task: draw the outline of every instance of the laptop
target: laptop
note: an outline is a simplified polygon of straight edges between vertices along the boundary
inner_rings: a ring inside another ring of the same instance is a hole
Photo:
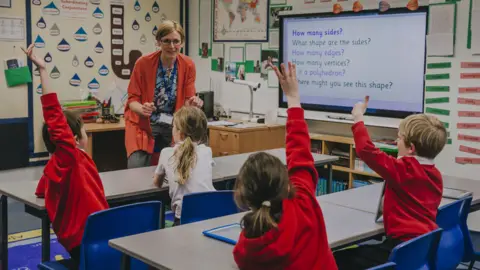
[[[383,207],[385,191],[385,180],[382,184],[382,190],[380,194],[378,204],[376,213],[375,218],[375,223],[383,223]]]

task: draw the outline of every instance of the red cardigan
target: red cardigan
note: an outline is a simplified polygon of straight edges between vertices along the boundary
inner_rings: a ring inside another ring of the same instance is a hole
[[[260,237],[251,239],[245,237],[242,231],[238,242],[234,249],[234,258],[240,269],[313,269],[336,270],[337,266],[328,243],[326,229],[323,214],[315,195],[318,178],[311,152],[309,135],[307,125],[304,119],[304,111],[300,108],[289,108],[288,112],[286,146],[288,170],[291,182],[296,190],[295,198],[283,200],[283,212],[277,229],[272,229]]]
[[[383,215],[384,215],[384,224],[386,235],[402,241],[406,241],[431,231],[437,228],[436,219],[437,211],[442,198],[443,187],[443,183],[441,174],[431,161],[424,158],[409,156],[405,156],[398,159],[388,155],[375,147],[370,138],[367,130],[362,121],[352,126],[357,155],[372,169],[384,179],[386,186],[385,191]]]
[[[142,117],[130,110],[129,104],[135,100],[141,104],[148,102],[153,102],[156,81],[156,77],[161,51],[157,51],[143,56],[138,59],[133,70],[128,88],[128,99],[125,106],[125,143],[128,157],[135,151],[142,150],[149,153],[153,153],[154,145],[154,141],[150,124],[150,119],[146,117]],[[177,59],[178,73],[177,80],[177,94],[175,112],[184,105],[186,99],[196,95],[195,83],[196,75],[196,70],[194,62],[189,57],[182,54],[178,54]]]
[[[51,140],[55,143],[56,149],[44,169],[44,173],[39,182],[36,191],[37,197],[45,197],[45,204],[49,219],[51,220],[53,229],[57,236],[60,243],[69,251],[81,244],[87,218],[91,214],[108,208],[103,186],[95,164],[87,153],[77,148],[75,139],[63,113],[56,94],[52,93],[41,96],[45,122],[48,126]]]

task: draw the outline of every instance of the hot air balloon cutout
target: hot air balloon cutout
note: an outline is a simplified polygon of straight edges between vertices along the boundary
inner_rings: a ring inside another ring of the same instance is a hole
[[[42,29],[46,28],[46,23],[43,17],[40,17],[40,18],[37,23],[38,24],[36,24],[38,28]]]
[[[40,75],[39,68],[37,67],[36,66],[33,72],[33,75],[38,76]]]
[[[139,30],[140,26],[138,22],[135,20],[134,20],[132,24],[132,29],[136,31]]]
[[[103,76],[107,76],[109,73],[109,69],[106,67],[108,66],[102,65],[99,69],[98,71],[99,75]]]
[[[81,27],[75,32],[74,37],[74,39],[81,42],[87,41],[88,37],[87,38],[87,34],[83,27]]]
[[[146,44],[147,40],[146,36],[144,35],[146,34],[142,34],[141,39],[140,37],[140,42],[142,45]]]
[[[134,10],[136,11],[140,11],[141,9],[141,8],[140,4],[138,0],[136,0],[135,4],[134,5]]]
[[[149,12],[147,12],[145,16],[145,21],[150,22],[152,18],[151,17]]]
[[[41,1],[39,0],[32,0],[32,4],[35,5],[39,6],[40,4],[41,6]]]
[[[104,14],[102,10],[98,7],[94,10],[94,11],[92,15],[95,18],[99,19],[104,18]]]
[[[72,61],[72,66],[74,67],[78,67],[79,63],[79,62],[78,58],[75,54]]]
[[[39,35],[38,34],[34,42],[34,46],[37,48],[44,48],[45,46],[45,42],[41,36]]]
[[[102,32],[103,31],[101,26],[98,22],[93,28],[93,33],[97,35],[100,35]]]
[[[379,4],[379,10],[380,12],[384,12],[388,10],[390,8],[390,4],[388,2],[384,1],[380,1]]]
[[[36,89],[36,93],[38,94],[42,94],[43,92],[42,84],[39,84]]]
[[[407,6],[406,6],[410,11],[414,11],[418,9],[419,5],[418,0],[410,0],[407,4]]]
[[[102,0],[90,0],[90,3],[96,5],[100,5],[101,1]]]
[[[333,5],[333,12],[334,14],[338,14],[342,12],[343,10],[343,6],[342,8],[341,4],[337,3]]]
[[[81,80],[77,73],[75,73],[70,80],[69,83],[72,86],[77,87],[81,85]]]
[[[100,88],[100,85],[98,81],[94,78],[88,83],[88,88],[92,90],[95,90]]]
[[[91,57],[87,57],[84,63],[86,67],[90,68],[94,66],[94,62]]]
[[[359,12],[363,10],[363,6],[360,2],[360,0],[359,2],[358,0],[354,2],[353,5],[352,10],[355,12]]]
[[[95,52],[98,53],[102,53],[104,52],[104,48],[102,44],[100,43],[102,42],[98,42],[94,49]]]
[[[154,13],[158,13],[160,9],[158,4],[156,0],[153,4],[152,9],[152,10]]]
[[[60,73],[57,67],[55,66],[54,66],[50,74],[50,77],[53,79],[58,79],[60,77]]]
[[[44,58],[44,60],[47,64],[48,63],[52,62],[52,57],[50,53],[47,53]]]
[[[43,14],[48,15],[58,15],[60,14],[60,10],[57,7],[53,1],[51,2],[43,8]]]
[[[157,26],[154,26],[153,30],[152,31],[153,36],[156,36],[156,34],[158,30]]]
[[[70,50],[71,48],[70,44],[64,39],[63,38],[57,46],[57,49],[62,52],[66,52]]]
[[[56,36],[60,35],[60,30],[56,23],[54,23],[52,27],[50,29],[50,35],[52,36]]]

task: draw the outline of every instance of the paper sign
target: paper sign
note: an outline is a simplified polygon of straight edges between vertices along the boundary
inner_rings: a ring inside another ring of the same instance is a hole
[[[447,139],[447,144],[450,145],[452,144],[452,139],[448,138],[450,139]]]
[[[448,92],[450,91],[450,87],[448,86],[427,86],[426,88],[426,92]]]
[[[455,159],[456,163],[463,164],[480,164],[480,158],[476,158],[460,157],[456,157]]]
[[[451,68],[451,62],[442,62],[438,63],[431,63],[427,64],[427,68],[430,69],[436,69]]]
[[[461,117],[480,117],[480,111],[458,111],[458,116]]]
[[[457,103],[460,104],[476,105],[480,105],[480,99],[461,98],[458,98]]]
[[[426,76],[426,80],[435,80],[448,79],[450,78],[450,74],[446,73],[444,74],[427,74]]]
[[[473,154],[480,155],[480,149],[470,147],[462,145],[461,146],[460,144],[459,151]]]
[[[449,128],[449,123],[445,122],[441,122],[444,124],[445,128],[449,129],[447,128]]]
[[[480,73],[461,73],[460,76],[461,79],[480,79]]]
[[[480,93],[480,87],[462,87],[460,88],[459,89],[459,93]]]
[[[480,129],[480,123],[457,123],[457,128],[460,129]]]
[[[437,98],[427,98],[425,101],[426,104],[444,103],[448,103],[449,101],[449,97],[441,97]]]
[[[440,109],[427,107],[425,112],[428,113],[440,115],[448,115],[446,116],[450,115],[450,111],[445,109]]]
[[[480,68],[480,62],[462,62],[461,64],[461,68]]]
[[[480,137],[478,136],[474,136],[468,135],[458,134],[458,140],[461,140],[475,142],[480,142]]]

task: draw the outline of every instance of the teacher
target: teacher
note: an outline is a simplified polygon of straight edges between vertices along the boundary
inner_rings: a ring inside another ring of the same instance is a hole
[[[204,104],[201,99],[196,96],[195,82],[196,76],[196,70],[194,62],[188,57],[180,53],[185,40],[185,34],[181,25],[174,21],[167,20],[163,22],[158,28],[156,35],[157,45],[161,50],[140,57],[135,64],[128,87],[128,98],[125,108],[125,141],[128,160],[128,168],[133,168],[150,166],[153,150],[160,151],[165,147],[172,146],[172,129],[173,113],[183,106],[195,106],[200,107]]]

